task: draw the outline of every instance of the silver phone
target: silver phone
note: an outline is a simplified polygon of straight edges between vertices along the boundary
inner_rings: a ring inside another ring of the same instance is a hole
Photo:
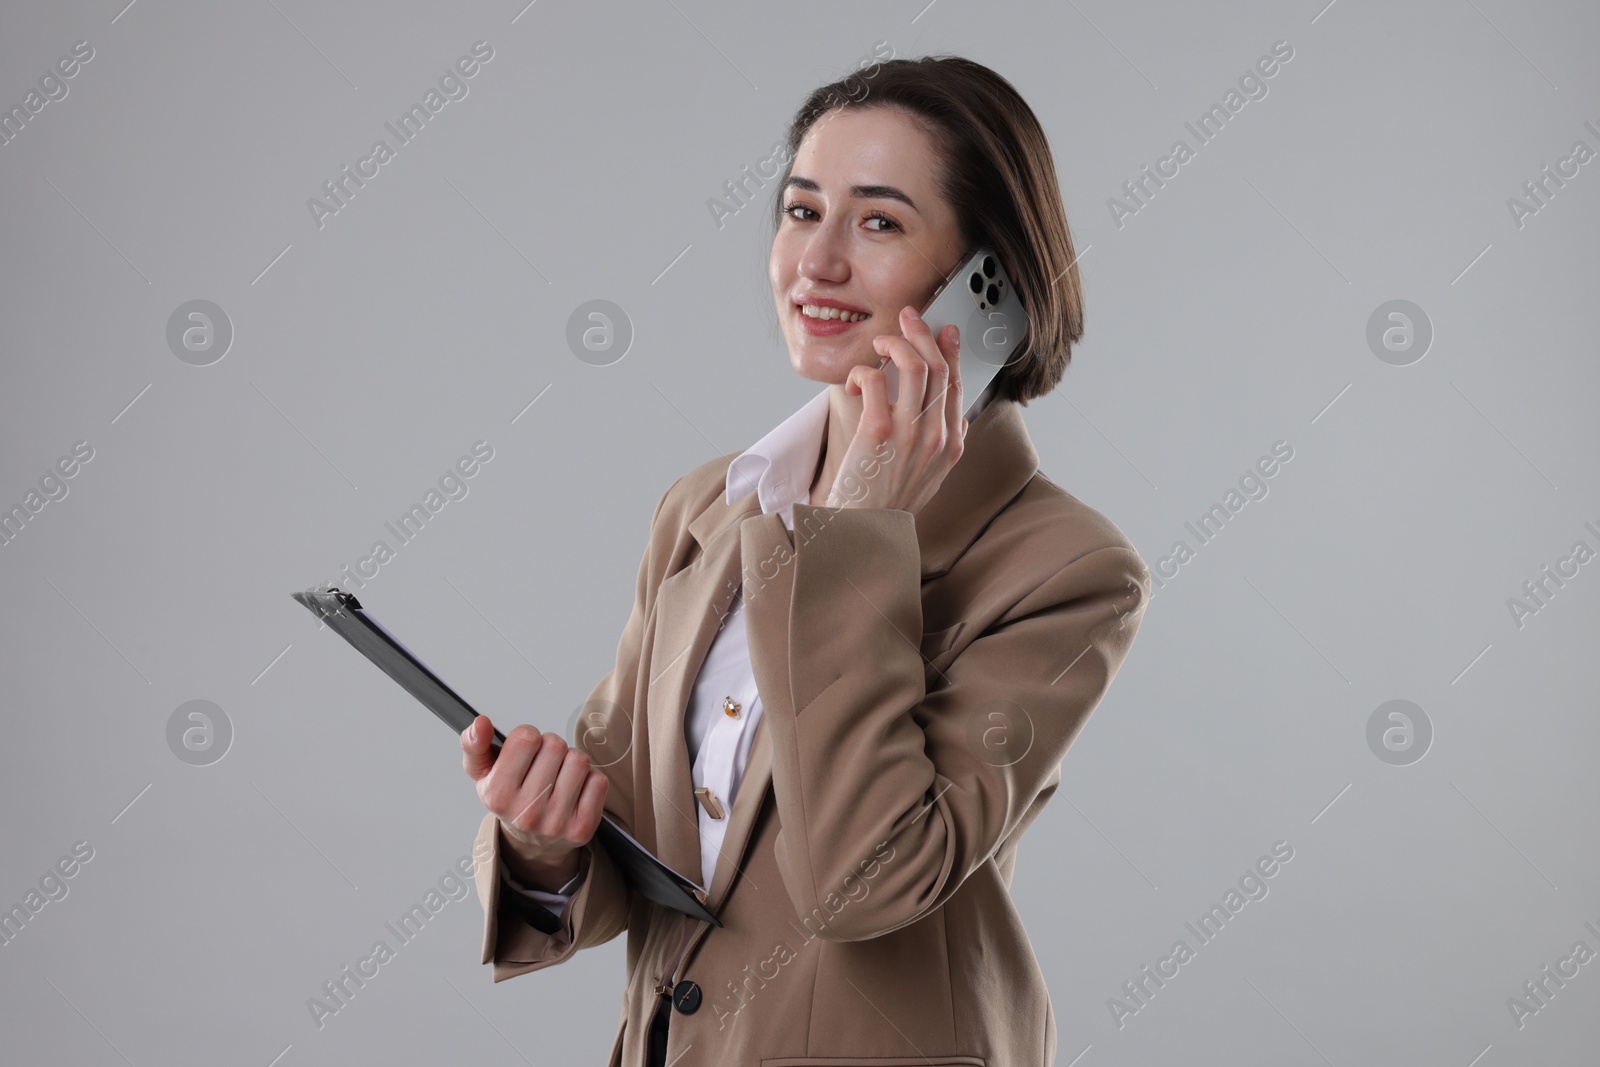
[[[959,373],[967,410],[963,414],[970,419],[980,397],[1001,369],[1015,359],[1027,335],[1029,323],[1023,305],[998,256],[988,249],[980,249],[953,271],[938,288],[921,314],[935,337],[947,324],[954,323],[960,331]],[[886,376],[890,403],[897,398],[897,368],[887,356],[880,365]]]

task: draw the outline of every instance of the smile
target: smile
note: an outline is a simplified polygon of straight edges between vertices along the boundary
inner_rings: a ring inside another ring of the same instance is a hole
[[[838,308],[806,304],[800,305],[801,313],[808,318],[824,321],[837,320],[847,322],[856,322],[864,320],[870,317],[870,313],[846,311]]]

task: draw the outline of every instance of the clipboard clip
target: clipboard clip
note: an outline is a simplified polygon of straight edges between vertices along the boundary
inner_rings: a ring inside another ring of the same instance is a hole
[[[295,594],[294,598],[306,606],[313,609],[319,617],[325,619],[334,615],[344,616],[344,608],[361,611],[361,604],[353,594],[344,591],[335,585],[308,587],[303,593]]]

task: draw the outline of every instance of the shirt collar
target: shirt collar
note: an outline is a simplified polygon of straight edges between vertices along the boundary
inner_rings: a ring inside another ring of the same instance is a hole
[[[786,527],[792,529],[792,509],[794,504],[808,499],[827,428],[830,386],[825,386],[822,391],[731,462],[727,470],[725,502],[730,505],[755,490],[763,514],[779,513]],[[969,420],[975,419],[995,394],[996,379],[985,391]]]

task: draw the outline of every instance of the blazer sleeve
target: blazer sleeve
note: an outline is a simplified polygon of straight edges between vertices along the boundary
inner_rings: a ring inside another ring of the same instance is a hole
[[[626,929],[634,894],[602,846],[592,842],[580,849],[580,879],[559,915],[505,884],[501,851],[504,845],[497,815],[486,812],[473,845],[475,886],[485,914],[481,963],[492,963],[494,983],[561,963],[578,950],[607,942]],[[673,539],[659,524],[663,510],[677,482],[659,500],[652,518],[650,539],[638,570],[634,603],[619,642],[614,667],[591,691],[569,742],[584,749],[609,778],[605,810],[626,827],[633,826],[634,759],[648,756],[634,751],[631,742],[643,638]]]
[[[913,514],[901,509],[839,509],[819,535],[796,543],[787,655],[792,700],[766,700],[764,716],[772,735],[773,785],[781,823],[775,857],[797,914],[830,916],[818,935],[837,942],[871,939],[916,921],[941,906],[1013,833],[1025,827],[1059,782],[1059,764],[1128,653],[1151,590],[1148,568],[1126,540],[1084,550],[1032,588],[1005,593],[1014,603],[950,663],[931,692],[919,643],[922,631],[920,553]],[[872,877],[869,893],[858,896],[863,874]],[[801,525],[808,505],[796,505],[796,527]]]

